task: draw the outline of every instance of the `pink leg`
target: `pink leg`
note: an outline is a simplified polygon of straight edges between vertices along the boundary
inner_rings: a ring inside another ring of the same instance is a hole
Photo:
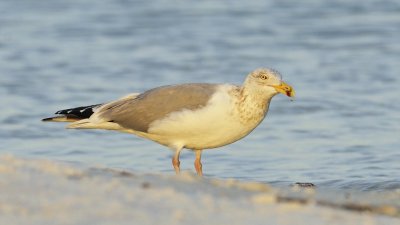
[[[202,169],[201,158],[202,150],[195,150],[196,158],[194,164],[196,171],[199,176],[202,176],[203,174]]]
[[[180,150],[179,150],[175,152],[175,154],[172,159],[172,164],[175,170],[176,174],[179,174],[180,172],[180,162],[179,160]]]

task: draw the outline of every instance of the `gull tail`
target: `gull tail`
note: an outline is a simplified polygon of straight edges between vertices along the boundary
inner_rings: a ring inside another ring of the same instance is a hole
[[[96,110],[104,104],[97,104],[95,105],[85,106],[67,109],[61,110],[56,112],[57,116],[42,119],[42,121],[47,122],[70,122],[67,127],[69,129],[98,129],[119,130],[124,130],[119,125],[111,121],[107,122],[108,121],[103,121],[96,123],[94,123],[89,119]]]
[[[58,112],[54,113],[58,115],[56,116],[42,119],[42,121],[47,122],[74,122],[84,120],[88,118],[94,113],[96,109],[102,105],[103,104],[97,104],[95,105],[85,106],[67,109],[56,111]]]

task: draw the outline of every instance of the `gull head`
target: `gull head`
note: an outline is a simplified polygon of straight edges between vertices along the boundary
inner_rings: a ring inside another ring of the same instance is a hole
[[[249,89],[253,92],[254,91],[260,95],[272,97],[273,96],[280,93],[284,94],[289,97],[293,98],[295,96],[295,92],[293,88],[282,80],[281,74],[277,71],[273,69],[267,68],[262,68],[252,71],[247,77],[244,85],[245,89]]]

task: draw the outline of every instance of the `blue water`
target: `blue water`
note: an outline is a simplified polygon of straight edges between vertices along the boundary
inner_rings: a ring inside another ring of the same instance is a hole
[[[395,190],[400,188],[400,4],[398,0],[334,1],[230,1],[226,3],[214,1],[189,1],[167,0],[146,1],[110,0],[100,1],[82,0],[1,0],[0,6],[0,154],[11,154],[28,158],[43,158],[85,165],[101,165],[149,173],[173,174],[170,159],[172,152],[157,144],[127,134],[105,131],[64,130],[65,124],[43,123],[39,120],[60,109],[105,102],[132,92],[137,92],[165,84],[192,82],[226,82],[240,84],[248,72],[259,67],[272,67],[280,71],[287,82],[294,86],[298,96],[292,103],[283,95],[274,98],[268,116],[260,126],[247,137],[231,145],[203,152],[203,167],[206,176],[258,181],[281,185],[297,182],[312,182],[320,186],[335,189],[378,190]],[[182,170],[193,170],[193,153],[186,150],[181,157]]]

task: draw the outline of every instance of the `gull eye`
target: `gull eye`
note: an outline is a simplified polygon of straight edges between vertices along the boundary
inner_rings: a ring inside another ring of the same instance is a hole
[[[268,80],[269,77],[267,75],[263,74],[261,76],[260,74],[260,79],[264,80]]]

